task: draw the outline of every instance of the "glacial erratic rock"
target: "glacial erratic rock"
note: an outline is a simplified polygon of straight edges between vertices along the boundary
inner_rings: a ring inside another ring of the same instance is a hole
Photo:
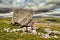
[[[12,19],[12,24],[21,25],[21,26],[25,25],[30,26],[33,24],[32,21],[33,15],[33,11],[32,10],[20,9],[16,9],[14,12]]]

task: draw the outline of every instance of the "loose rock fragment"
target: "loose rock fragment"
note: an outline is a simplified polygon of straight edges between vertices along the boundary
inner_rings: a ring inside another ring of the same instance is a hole
[[[53,30],[55,31],[51,31],[56,34],[60,34],[60,31],[59,31]]]
[[[45,38],[50,38],[49,34],[45,34]]]
[[[52,37],[59,39],[58,38],[58,37],[56,35]]]
[[[30,32],[32,29],[32,27],[27,27],[27,31]]]
[[[21,31],[21,29],[16,29],[17,32]]]
[[[40,35],[42,34],[38,32],[37,35],[41,36]]]
[[[45,31],[49,34],[52,32],[49,28],[46,28]]]
[[[46,38],[50,38],[49,34],[42,34],[42,37]]]
[[[14,29],[11,31],[15,32],[18,30]]]
[[[3,30],[9,32],[10,28],[3,28]]]
[[[10,32],[13,32],[11,29]]]
[[[35,30],[31,30],[31,33],[37,35],[37,31]]]

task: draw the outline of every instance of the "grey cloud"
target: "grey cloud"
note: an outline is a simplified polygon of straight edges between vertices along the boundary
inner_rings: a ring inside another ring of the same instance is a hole
[[[60,4],[60,0],[46,0],[46,2],[56,4]]]
[[[38,5],[33,5],[33,6],[31,5],[35,3],[28,4],[30,3],[28,3],[27,7],[25,6],[24,8],[35,10],[45,11],[46,10],[52,10],[56,8],[60,7],[60,3],[59,5],[60,1],[60,0],[45,0],[45,3],[39,3],[38,1]],[[42,0],[40,0],[40,1],[41,1]]]
[[[45,11],[49,10],[47,11],[55,9],[56,8],[60,7],[60,0],[45,0],[45,2],[41,3],[39,3],[43,0],[35,0],[31,1],[33,0],[30,1],[28,0],[27,4],[24,4],[24,9],[28,9],[37,10],[43,11],[47,10]],[[18,7],[15,7],[16,8],[20,8],[22,5]],[[13,8],[14,6],[10,6],[8,7]],[[20,5],[22,3],[17,4]],[[14,5],[16,6],[18,5]],[[24,0],[22,0],[22,1],[23,1]],[[1,6],[1,5],[0,4],[0,6]],[[4,7],[4,6],[3,5],[3,7]],[[23,8],[23,7],[22,6],[22,8]]]
[[[50,5],[51,3],[51,6],[47,7],[49,9],[47,10],[52,10],[60,7],[60,0],[46,0],[46,4],[49,4],[46,6]]]

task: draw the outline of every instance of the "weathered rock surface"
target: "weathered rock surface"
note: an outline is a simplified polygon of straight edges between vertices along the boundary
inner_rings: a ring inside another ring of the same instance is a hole
[[[24,25],[31,26],[32,24],[33,13],[32,10],[20,9],[16,9],[14,12],[14,14],[12,20],[12,24],[17,24],[15,25],[20,24],[22,27]]]
[[[25,27],[14,29],[7,28],[3,28],[4,31],[12,33],[13,32],[21,32],[22,31],[24,33],[32,34],[44,37],[45,38],[57,38],[58,40],[58,36],[55,34],[60,34],[60,31],[53,30],[53,31],[48,28],[47,28],[44,30],[48,33],[39,32],[35,31],[40,28],[35,26],[35,28],[30,26],[31,27]],[[34,28],[34,29],[33,30],[33,28]]]

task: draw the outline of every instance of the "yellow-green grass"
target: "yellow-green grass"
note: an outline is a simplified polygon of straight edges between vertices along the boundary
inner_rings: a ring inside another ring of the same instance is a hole
[[[9,28],[13,29],[16,28],[20,28],[17,26],[15,26],[11,24],[11,18],[0,18],[0,40],[60,40],[60,35],[58,35],[59,38],[58,39],[54,38],[44,38],[44,37],[32,34],[27,34],[20,32],[14,32],[16,33],[12,32],[13,33],[8,32],[8,33],[4,31],[3,32],[3,28]],[[48,25],[51,27],[47,27],[43,25],[45,24],[35,24],[32,26],[38,26],[40,28],[36,31],[46,33],[44,30],[46,28],[50,28],[52,30],[56,30],[60,31],[60,28],[53,25]],[[33,19],[34,22],[42,21],[43,22],[44,21],[45,23],[44,19],[46,18],[41,18],[40,20],[40,17],[38,21],[38,19],[34,20],[36,19]]]

